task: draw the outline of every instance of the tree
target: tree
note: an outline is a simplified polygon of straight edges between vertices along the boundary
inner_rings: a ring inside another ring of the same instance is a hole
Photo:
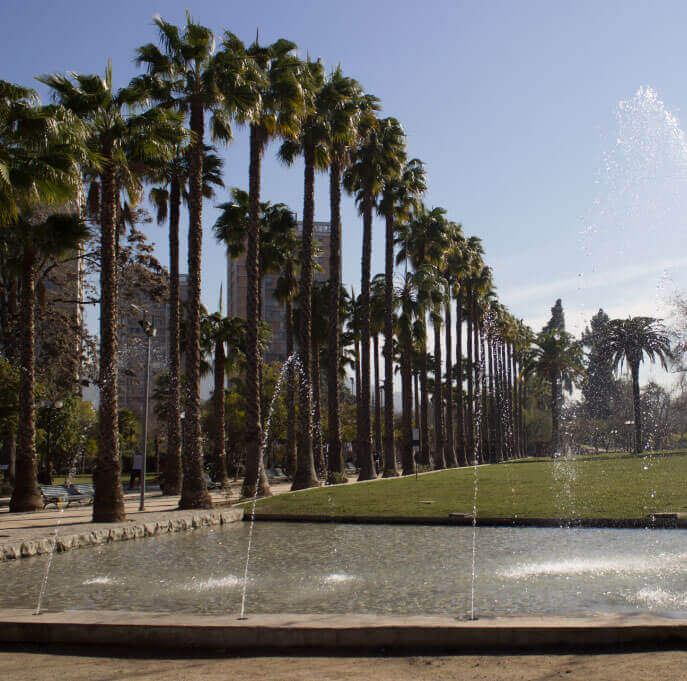
[[[170,161],[155,171],[157,186],[151,190],[150,197],[157,210],[157,221],[159,225],[168,219],[170,261],[169,276],[169,326],[168,353],[169,407],[166,411],[167,433],[167,451],[163,494],[180,494],[182,473],[181,456],[180,347],[181,343],[180,330],[181,305],[179,275],[179,227],[181,200],[188,200],[189,154],[190,147],[179,148]],[[205,147],[202,166],[203,198],[213,198],[215,186],[224,187],[221,172],[223,161],[211,151],[211,147]]]
[[[214,471],[214,479],[224,487],[228,485],[228,473],[225,440],[225,378],[228,364],[235,364],[237,359],[245,348],[245,320],[234,316],[224,317],[220,298],[220,311],[208,315],[205,311],[201,318],[201,346],[206,356],[211,356],[214,385],[212,400],[213,445],[212,460]]]
[[[399,122],[393,118],[386,118],[373,122],[367,122],[363,142],[352,152],[352,162],[344,175],[344,188],[356,196],[356,202],[363,219],[363,241],[362,245],[360,329],[361,337],[361,419],[358,425],[360,455],[359,466],[360,470],[359,481],[376,477],[371,447],[370,410],[370,379],[371,375],[370,356],[370,285],[372,241],[372,222],[375,203],[386,183],[398,175],[405,159],[405,134]]]
[[[249,211],[250,217],[246,249],[247,292],[246,403],[246,471],[243,487],[243,496],[270,495],[269,486],[262,462],[262,437],[260,391],[261,364],[258,346],[259,306],[259,270],[260,196],[261,164],[265,146],[272,137],[295,137],[298,133],[304,105],[302,86],[300,81],[301,61],[295,56],[296,44],[281,38],[271,45],[264,47],[255,42],[247,51],[254,68],[250,84],[255,94],[256,105],[246,113],[245,118],[250,127],[249,196]]]
[[[19,512],[42,509],[43,505],[36,477],[35,424],[35,334],[36,278],[48,259],[57,259],[78,247],[89,235],[88,229],[78,216],[54,214],[47,216],[37,209],[33,212],[25,212],[8,228],[13,235],[20,273],[20,363],[18,440],[15,483],[10,505],[10,512]]]
[[[341,271],[341,190],[342,174],[349,164],[351,151],[355,148],[378,106],[376,98],[364,94],[357,81],[344,75],[338,66],[329,76],[320,93],[320,101],[328,132],[330,196],[330,310],[340,309]],[[329,315],[327,380],[328,410],[328,460],[329,472],[340,479],[345,479],[341,429],[339,358],[341,354],[341,330],[340,321],[336,315]]]
[[[607,323],[606,343],[615,369],[621,368],[625,362],[628,366],[631,374],[633,399],[635,434],[635,454],[641,453],[645,447],[642,437],[642,427],[639,376],[639,369],[645,355],[650,359],[652,363],[658,360],[663,368],[667,370],[667,359],[671,357],[670,343],[665,330],[660,321],[654,318],[637,316],[626,319],[615,319]]]
[[[384,337],[385,385],[384,478],[397,475],[396,467],[393,422],[394,409],[393,390],[393,335],[394,297],[393,288],[395,239],[399,224],[407,224],[414,209],[418,207],[421,195],[426,191],[426,178],[424,165],[419,159],[413,159],[404,165],[398,178],[392,178],[386,183],[380,200],[378,210],[385,218],[386,233],[385,244]]]
[[[215,55],[215,37],[211,30],[193,21],[187,11],[185,26],[181,30],[158,16],[154,18],[162,50],[153,44],[144,45],[137,50],[137,62],[146,66],[150,77],[158,86],[151,88],[165,106],[171,106],[188,117],[192,134],[188,151],[188,201],[189,211],[188,278],[189,288],[187,328],[185,348],[186,374],[183,474],[180,508],[209,508],[212,502],[206,488],[203,471],[201,436],[200,385],[200,328],[203,180],[203,162],[206,112],[211,114],[210,129],[214,140],[227,142],[231,140],[230,116],[242,111],[252,101],[249,89],[243,86],[245,59],[243,45],[232,39],[225,40],[222,56]]]
[[[582,344],[588,348],[585,377],[582,384],[582,393],[584,397],[585,410],[590,418],[603,420],[609,418],[611,414],[611,404],[615,387],[613,374],[614,370],[612,356],[607,341],[607,329],[611,318],[601,309],[590,319],[590,327],[586,328],[582,335]]]
[[[567,332],[556,329],[544,328],[535,341],[535,365],[538,373],[542,379],[549,381],[551,393],[550,405],[552,430],[551,435],[551,451],[553,455],[559,452],[560,445],[559,428],[560,422],[561,388],[571,391],[574,384],[582,373],[582,352],[580,344]]]
[[[15,220],[27,206],[38,205],[44,206],[59,204],[74,198],[81,186],[80,163],[83,158],[83,128],[72,112],[60,106],[39,106],[37,94],[34,90],[0,80],[0,227]]]
[[[141,195],[141,184],[136,172],[170,157],[174,147],[182,141],[184,133],[179,116],[168,110],[155,107],[135,114],[135,108],[145,106],[150,94],[136,85],[116,90],[113,85],[112,66],[109,62],[104,77],[78,74],[46,76],[38,79],[53,89],[55,95],[62,104],[86,123],[89,147],[101,157],[101,163],[97,170],[98,182],[92,186],[99,193],[100,231],[100,388],[98,460],[94,475],[95,493],[93,516],[94,522],[114,522],[122,520],[125,516],[121,484],[118,442],[117,349],[118,340],[117,231],[117,214],[121,191],[126,190],[133,204]]]

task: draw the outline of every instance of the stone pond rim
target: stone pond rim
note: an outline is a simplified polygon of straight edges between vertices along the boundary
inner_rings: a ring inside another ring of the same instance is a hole
[[[687,620],[652,615],[540,616],[504,617],[465,621],[443,616],[393,616],[361,614],[294,615],[290,614],[248,615],[243,621],[235,615],[218,616],[114,611],[84,611],[44,612],[37,616],[28,610],[0,610],[0,642],[7,644],[102,645],[144,648],[202,649],[220,651],[294,652],[298,650],[324,650],[329,651],[360,650],[406,654],[413,651],[535,651],[544,650],[617,649],[621,647],[659,648],[669,646],[684,646],[687,641]]]

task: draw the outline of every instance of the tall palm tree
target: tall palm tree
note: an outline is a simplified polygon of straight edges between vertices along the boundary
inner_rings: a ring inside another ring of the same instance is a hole
[[[413,159],[405,164],[400,175],[386,182],[379,202],[378,211],[385,219],[386,234],[385,241],[385,253],[384,344],[385,379],[384,387],[385,393],[384,465],[384,477],[391,477],[397,475],[395,453],[393,421],[394,411],[393,388],[393,318],[394,296],[393,292],[395,236],[398,226],[407,224],[413,211],[418,207],[421,196],[426,190],[426,178],[424,165],[419,159]]]
[[[175,495],[180,493],[182,470],[181,460],[180,353],[181,344],[180,329],[181,310],[179,269],[179,229],[181,201],[188,198],[187,184],[189,173],[189,147],[181,148],[169,162],[162,165],[155,174],[156,186],[150,191],[150,199],[155,206],[158,225],[168,220],[169,247],[170,255],[168,308],[169,312],[168,367],[168,407],[166,411],[167,429],[167,452],[164,476],[163,494]],[[214,187],[224,187],[221,173],[223,160],[211,152],[211,147],[205,146],[202,167],[203,198],[214,197]]]
[[[458,412],[457,416],[458,432],[458,441],[456,446],[454,427],[454,400],[453,377],[454,373],[452,357],[453,353],[452,324],[452,299],[458,295],[461,287],[461,280],[465,270],[465,239],[460,224],[449,222],[447,229],[447,247],[442,258],[441,267],[442,275],[446,283],[445,318],[446,372],[447,381],[446,414],[446,431],[447,435],[446,452],[447,465],[451,467],[464,464],[462,404],[462,345],[458,344],[456,366],[459,375],[457,396],[458,400]],[[459,315],[461,303],[457,303],[457,315]],[[462,329],[462,324],[457,321],[457,328]]]
[[[301,242],[301,277],[299,290],[300,302],[300,317],[299,352],[303,377],[299,394],[299,443],[296,472],[292,486],[294,490],[317,486],[318,482],[313,454],[311,386],[313,381],[312,368],[312,313],[311,304],[313,273],[312,266],[315,198],[314,193],[316,170],[324,170],[329,162],[328,130],[325,110],[320,97],[325,80],[324,70],[320,61],[302,63],[300,78],[305,104],[299,135],[284,141],[280,150],[280,158],[290,166],[301,154],[304,160],[304,200]]]
[[[186,384],[182,491],[179,508],[209,508],[212,504],[204,481],[201,438],[200,383],[200,330],[203,182],[203,157],[207,113],[211,114],[210,128],[214,140],[227,142],[231,139],[230,116],[246,107],[246,92],[241,80],[245,66],[241,47],[233,44],[234,52],[225,49],[221,60],[215,56],[215,36],[210,29],[194,22],[187,11],[186,23],[181,29],[157,16],[153,19],[158,29],[160,48],[151,43],[137,49],[137,63],[146,66],[150,77],[160,83],[160,99],[167,106],[172,106],[188,117],[192,134],[189,146],[188,197],[189,212],[188,275],[189,290],[187,327],[185,348]]]
[[[361,389],[361,419],[358,425],[358,437],[361,454],[359,480],[376,478],[371,448],[370,411],[370,378],[371,374],[370,357],[370,286],[372,239],[372,223],[375,204],[386,183],[399,175],[405,158],[405,134],[399,122],[392,117],[365,123],[364,140],[353,152],[351,165],[344,174],[344,187],[351,193],[355,193],[358,206],[363,218],[363,232],[361,278]]]
[[[551,450],[553,455],[559,451],[560,441],[559,433],[561,396],[562,388],[570,391],[582,372],[582,351],[580,343],[574,340],[570,333],[556,329],[545,329],[537,336],[535,348],[535,363],[537,371],[541,378],[550,381],[552,430]]]
[[[58,101],[84,121],[88,128],[89,146],[102,157],[98,172],[100,239],[100,278],[101,300],[100,329],[100,390],[98,459],[94,476],[95,494],[92,519],[96,522],[110,522],[122,520],[125,516],[121,485],[118,426],[117,365],[118,323],[118,293],[116,264],[117,216],[121,190],[126,189],[133,204],[141,196],[141,183],[135,172],[170,158],[174,148],[182,142],[184,135],[180,116],[166,109],[155,107],[134,113],[134,107],[144,106],[148,100],[148,93],[137,85],[117,90],[113,86],[112,66],[109,62],[104,77],[78,74],[45,76],[39,79],[53,90]]]
[[[396,258],[397,263],[409,262],[417,272],[424,269],[424,274],[421,278],[422,284],[418,289],[418,294],[425,307],[425,314],[436,304],[439,293],[437,286],[437,272],[436,267],[439,263],[446,246],[447,227],[446,212],[443,208],[436,207],[431,210],[420,204],[414,212],[413,217],[409,222],[399,227],[397,241],[399,248]],[[419,357],[420,363],[419,369],[421,400],[421,460],[424,465],[430,465],[428,412],[429,408],[428,377],[426,337],[426,330],[422,335]],[[443,456],[443,451],[439,454],[435,451],[433,459],[438,462]]]
[[[645,447],[642,437],[642,427],[640,401],[639,369],[645,355],[649,358],[652,363],[658,360],[663,368],[667,370],[667,359],[671,357],[670,343],[666,332],[660,321],[654,318],[637,316],[626,319],[615,319],[610,321],[607,326],[605,343],[612,358],[613,366],[618,370],[625,362],[630,369],[632,384],[635,433],[635,454],[641,453]]]
[[[302,68],[301,63],[295,54],[296,44],[281,38],[270,46],[261,46],[256,42],[247,49],[253,68],[249,83],[256,96],[256,105],[245,114],[250,130],[249,193],[249,208],[250,220],[246,248],[247,295],[246,399],[246,473],[243,485],[243,496],[269,495],[270,491],[262,460],[262,437],[260,391],[260,356],[258,347],[259,307],[258,281],[259,275],[260,189],[262,156],[266,145],[272,137],[295,137],[298,133],[305,104],[300,76]]]
[[[342,270],[341,253],[341,185],[343,171],[349,166],[351,150],[356,146],[367,128],[366,121],[379,109],[376,98],[364,94],[360,85],[354,79],[344,76],[338,66],[328,77],[320,92],[319,99],[326,126],[329,152],[330,208],[330,261],[329,265],[330,287],[330,310],[340,309],[340,298]],[[328,466],[331,473],[343,479],[344,467],[341,432],[341,420],[339,394],[339,358],[341,354],[341,329],[340,322],[336,315],[329,315],[327,376],[328,392]]]
[[[77,249],[89,235],[87,227],[77,215],[59,214],[46,215],[39,208],[32,212],[27,209],[0,232],[0,240],[10,239],[20,274],[20,313],[19,317],[20,351],[18,441],[16,464],[15,484],[10,502],[10,512],[41,510],[43,504],[36,477],[35,426],[35,326],[36,280],[39,273],[45,269],[46,260],[56,261]]]

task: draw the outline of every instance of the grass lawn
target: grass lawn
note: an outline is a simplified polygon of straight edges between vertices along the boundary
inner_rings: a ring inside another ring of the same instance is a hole
[[[476,502],[478,515],[484,517],[605,518],[640,518],[655,512],[687,512],[687,451],[654,453],[640,457],[630,454],[606,454],[583,456],[572,459],[531,459],[509,463],[442,471],[394,479],[386,479],[368,483],[324,487],[293,494],[285,494],[258,501],[256,513],[314,514],[319,515],[446,516],[451,512],[472,513],[477,484]]]

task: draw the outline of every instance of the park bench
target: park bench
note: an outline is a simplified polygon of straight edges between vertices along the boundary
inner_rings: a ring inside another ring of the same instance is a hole
[[[63,486],[53,485],[47,485],[39,487],[43,498],[43,508],[46,508],[48,505],[53,504],[57,507],[60,502],[68,503],[69,493],[67,489]]]
[[[95,491],[93,485],[86,483],[76,483],[68,486],[68,490],[70,494],[70,502],[78,503],[83,502],[89,504],[93,503]]]

